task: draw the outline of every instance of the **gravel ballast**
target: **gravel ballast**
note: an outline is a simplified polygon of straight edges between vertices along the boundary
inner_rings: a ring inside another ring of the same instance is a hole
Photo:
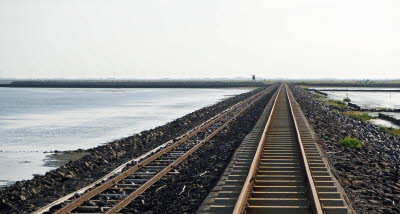
[[[400,213],[400,194],[399,173],[398,169],[400,162],[400,139],[383,129],[369,123],[343,115],[334,108],[318,102],[312,94],[303,89],[296,87],[291,87],[293,93],[297,101],[300,105],[304,113],[315,132],[319,143],[330,160],[333,172],[341,183],[350,199],[356,212],[361,213]],[[359,149],[344,147],[338,142],[346,136],[357,138],[362,141],[363,147]]]
[[[231,159],[235,151],[243,140],[246,135],[250,132],[258,120],[273,93],[271,93],[259,101],[255,106],[250,109],[228,126],[220,133],[215,136],[211,141],[207,143],[176,168],[179,173],[178,175],[168,176],[157,182],[142,195],[135,200],[128,208],[122,211],[128,213],[142,213],[149,214],[168,213],[172,214],[181,213],[194,213],[198,208],[218,181]]]

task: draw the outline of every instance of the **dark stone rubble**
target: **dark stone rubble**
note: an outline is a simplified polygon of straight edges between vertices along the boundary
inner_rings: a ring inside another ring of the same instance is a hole
[[[335,107],[327,106],[317,101],[312,94],[303,89],[295,87],[291,87],[294,95],[301,107],[310,124],[315,131],[320,143],[330,159],[335,175],[341,183],[352,202],[356,212],[361,213],[400,213],[400,185],[399,180],[400,154],[400,139],[385,130],[366,122],[346,116],[336,111],[334,111]],[[354,137],[363,141],[363,148],[357,149],[345,148],[337,142],[347,136]]]
[[[209,142],[194,153],[191,157],[176,168],[179,173],[178,175],[168,176],[157,182],[131,204],[124,212],[129,213],[144,213],[149,214],[168,213],[172,214],[181,213],[194,213],[199,207],[203,201],[217,182],[232,158],[233,154],[244,138],[253,128],[260,117],[272,94],[269,94],[248,111],[241,116],[234,122],[227,126],[224,131],[218,134]]]

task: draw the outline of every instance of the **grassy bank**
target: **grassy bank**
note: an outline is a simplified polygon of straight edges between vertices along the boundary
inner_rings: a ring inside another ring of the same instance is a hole
[[[328,99],[327,96],[324,95],[319,93],[314,93],[315,97],[316,95],[317,100],[327,105],[341,107],[347,107],[347,104],[345,102],[338,100],[332,99]]]
[[[346,112],[341,112],[341,113],[350,117],[359,119],[365,121],[369,121],[371,119],[375,119],[376,117],[370,115],[366,112],[356,111],[348,111]]]
[[[322,94],[317,93],[313,93],[315,98],[320,102],[330,106],[339,107],[334,109],[333,110],[344,115],[357,119],[368,122],[372,119],[376,119],[378,117],[374,116],[370,116],[369,112],[363,111],[354,111],[340,110],[343,108],[350,108],[347,103],[350,101],[346,99],[342,101],[340,100],[328,99],[328,97]],[[397,136],[400,136],[400,129],[397,129],[380,126],[380,127]]]

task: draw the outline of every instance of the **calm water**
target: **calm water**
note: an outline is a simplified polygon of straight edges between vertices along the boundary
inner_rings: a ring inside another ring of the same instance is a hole
[[[210,105],[234,95],[246,92],[251,89],[78,89],[0,88],[0,168],[0,186],[19,180],[32,178],[32,174],[43,174],[53,168],[43,166],[43,160],[46,156],[45,151],[84,149],[90,148],[109,141],[131,135],[138,132],[158,126],[201,108]]]
[[[343,91],[339,92],[329,91],[324,91],[324,93],[327,93],[330,99],[342,100],[347,97],[351,98],[351,102],[356,104],[364,108],[370,109],[377,108],[400,108],[400,92],[386,92],[383,90],[400,90],[400,88],[372,88],[364,87],[360,88],[356,87],[331,87],[327,88],[318,87],[314,88],[322,91],[325,89],[356,89],[367,90],[364,92],[359,92]],[[392,122],[380,119],[373,119],[369,121],[376,125],[388,127],[393,128],[400,128],[399,126],[392,123]],[[400,113],[394,112],[383,112],[395,118],[400,119]],[[382,92],[367,92],[372,89],[377,90],[382,90]]]
[[[311,89],[315,89],[323,91],[324,90],[340,89],[353,90],[367,90],[365,91],[372,90],[383,90],[381,91],[390,90],[400,90],[400,88],[390,88],[374,87],[310,87]]]
[[[396,112],[384,112],[382,113],[390,116],[396,119],[400,120],[400,113]]]
[[[351,100],[351,102],[356,104],[364,108],[400,108],[400,92],[352,92],[348,91],[344,92],[340,92],[324,91],[326,92],[323,92],[328,94],[328,98],[333,99],[343,100],[344,98],[349,97]]]
[[[397,125],[389,121],[377,118],[378,119],[372,119],[368,121],[375,125],[391,128],[399,129],[400,127],[400,126]]]

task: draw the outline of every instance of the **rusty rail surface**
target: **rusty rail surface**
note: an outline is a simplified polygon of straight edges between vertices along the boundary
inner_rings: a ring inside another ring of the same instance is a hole
[[[309,189],[311,190],[310,195],[312,202],[311,204],[313,209],[313,213],[319,214],[323,214],[322,208],[321,205],[315,183],[314,182],[308,160],[303,144],[300,133],[298,124],[293,109],[299,106],[294,106],[291,100],[293,98],[291,93],[287,85],[288,84],[285,84],[286,92],[288,99],[292,117],[295,125],[296,130],[297,138],[300,148],[302,155],[303,164],[305,168],[306,172],[306,178]]]
[[[117,213],[125,207],[161,178],[171,171],[176,166],[183,161],[223,129],[245,111],[247,110],[265,95],[271,91],[273,87],[271,87],[250,97],[234,105],[217,116],[203,124],[201,126],[191,130],[180,139],[163,149],[157,152],[146,159],[131,167],[96,187],[88,191],[78,198],[74,200],[55,212],[58,214],[64,214],[73,212],[77,208],[85,202],[118,184],[125,179],[140,169],[145,167],[164,155],[168,154],[175,149],[185,145],[185,142],[187,142],[198,134],[202,133],[211,127],[217,124],[218,128],[208,135],[204,139],[197,143],[190,149],[183,154],[140,186],[121,200],[118,201],[118,203],[111,207],[107,207],[104,211],[106,213]],[[223,124],[218,124],[221,120]]]
[[[276,106],[276,103],[280,95],[280,92],[282,88],[282,86],[280,86],[276,95],[273,106],[265,127],[261,138],[259,143],[253,160],[246,180],[244,184],[235,207],[233,213],[238,214],[244,213],[245,208],[247,203],[247,200],[250,196],[251,190],[254,184],[255,178],[255,176],[257,172],[257,167],[259,164],[262,154],[264,143],[262,143],[266,141],[266,137],[271,123],[272,116]]]
[[[301,155],[302,165],[306,171],[304,179],[310,191],[309,195],[311,206],[311,212],[318,214],[323,214],[320,201],[319,200],[318,195],[308,163],[307,157],[303,147],[302,140],[300,136],[299,128],[294,115],[293,108],[298,107],[293,105],[289,97],[292,96],[288,87],[287,84],[281,84],[269,117],[256,151],[256,153],[252,162],[251,167],[249,171],[241,192],[240,193],[238,200],[233,210],[233,214],[238,214],[247,213],[246,210],[249,205],[249,201],[251,197],[252,192],[255,185],[257,173],[259,169],[260,164],[263,157],[264,148],[266,145],[267,137],[268,137],[271,125],[276,109],[277,101],[281,96],[285,96],[289,103],[290,109],[290,117],[294,123],[297,140],[299,148]],[[297,213],[296,211],[292,212],[287,211],[284,213]],[[282,93],[284,87],[286,93]],[[277,204],[274,208],[279,207]]]

